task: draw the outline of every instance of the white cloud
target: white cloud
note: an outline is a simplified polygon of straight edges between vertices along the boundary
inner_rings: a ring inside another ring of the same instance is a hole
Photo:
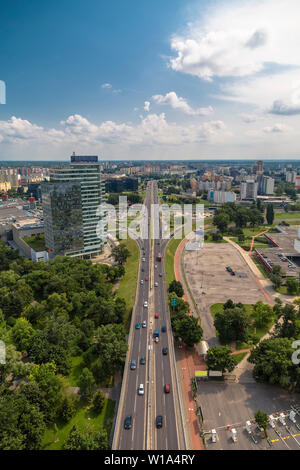
[[[280,124],[275,124],[271,126],[268,126],[263,129],[263,132],[268,133],[281,133],[289,131],[291,129],[287,126],[279,123]]]
[[[280,100],[275,100],[272,106],[269,111],[272,114],[288,116],[296,115],[300,114],[300,103],[296,104],[291,103],[287,104]]]
[[[109,83],[105,83],[101,85],[101,88],[107,89],[111,89],[112,87],[113,86]]]
[[[149,101],[145,101],[144,104],[144,110],[147,112],[151,111],[150,110],[150,103]]]
[[[169,145],[173,146],[208,141],[212,139],[219,134],[223,133],[225,129],[225,124],[221,121],[210,121],[195,125],[181,125],[167,121],[164,113],[158,114],[149,114],[135,125],[128,123],[116,123],[112,121],[105,121],[99,124],[91,123],[89,120],[78,114],[72,115],[65,120],[60,122],[61,128],[48,130],[19,118],[13,117],[8,121],[0,121],[0,141],[8,143],[33,142],[44,144],[74,144],[95,145],[116,144],[131,146],[140,145],[146,146],[157,145]]]
[[[194,109],[190,106],[184,98],[179,97],[173,90],[165,95],[155,95],[151,97],[157,104],[164,105],[169,105],[171,108],[180,110],[186,114],[193,116],[207,116],[213,113],[214,110],[211,106],[202,108]]]
[[[187,31],[183,34],[174,36],[171,41],[171,47],[177,55],[170,60],[170,65],[173,70],[197,76],[202,79],[211,81],[215,77],[242,77],[249,76],[263,70],[267,64],[292,65],[300,66],[300,57],[299,53],[300,35],[299,21],[300,13],[300,2],[295,0],[247,0],[242,2],[238,0],[218,4],[211,8],[200,23],[194,23],[188,26]]]
[[[239,115],[241,119],[244,123],[248,124],[256,122],[259,118],[257,115],[251,114],[250,114],[243,113]]]

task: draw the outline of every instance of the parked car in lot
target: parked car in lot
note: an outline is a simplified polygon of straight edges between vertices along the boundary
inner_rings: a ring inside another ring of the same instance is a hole
[[[132,425],[132,417],[133,416],[130,415],[126,416],[126,417],[124,421],[124,429],[129,430],[127,429],[131,429]]]
[[[170,384],[165,384],[164,388],[164,392],[166,393],[170,393],[171,389],[170,388]]]
[[[158,428],[158,429],[163,427],[163,417],[162,415],[158,415],[156,418],[156,428]]]
[[[144,385],[142,384],[140,384],[138,390],[138,395],[144,395]]]
[[[130,368],[131,370],[135,370],[136,368],[136,360],[131,360]]]
[[[162,348],[162,353],[163,355],[167,355],[168,353],[168,349],[169,348],[166,347]]]
[[[137,322],[135,326],[136,329],[140,329],[140,322]]]

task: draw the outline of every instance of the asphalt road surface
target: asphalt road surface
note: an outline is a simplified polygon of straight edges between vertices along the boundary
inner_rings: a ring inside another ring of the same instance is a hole
[[[165,289],[165,275],[162,262],[156,261],[159,251],[163,256],[166,245],[161,239],[154,240],[152,246],[150,237],[146,240],[138,240],[141,251],[141,259],[146,258],[140,264],[140,277],[144,282],[138,285],[134,323],[140,322],[140,329],[134,328],[132,340],[129,346],[129,365],[132,359],[136,360],[137,366],[136,370],[132,370],[128,367],[125,395],[119,413],[119,420],[116,424],[116,430],[119,425],[119,433],[113,448],[122,450],[161,449],[175,450],[179,449],[178,435],[179,417],[176,424],[175,396],[176,389],[171,367],[172,353],[172,342],[170,322]],[[148,209],[148,225],[149,235],[151,232],[151,202],[158,203],[157,188],[156,182],[149,182],[145,203]],[[133,416],[132,428],[128,430],[124,429],[124,421],[127,415]],[[155,420],[157,415],[163,415],[163,425],[162,429],[156,429]],[[153,337],[153,329],[159,329],[159,342],[155,343]],[[144,385],[145,391],[144,395],[138,395],[138,388],[140,384]],[[164,393],[164,384],[170,384],[171,393]],[[162,355],[162,349],[165,345],[168,349],[168,355]],[[146,357],[146,365],[139,364],[141,357]],[[142,329],[142,323],[145,319],[147,327]],[[164,324],[167,328],[166,332],[160,331]],[[149,304],[149,308],[143,307],[146,300]],[[153,318],[155,313],[159,315],[158,319]],[[153,246],[153,256],[150,254]],[[161,238],[161,224],[159,233]],[[158,286],[154,287],[157,281]]]

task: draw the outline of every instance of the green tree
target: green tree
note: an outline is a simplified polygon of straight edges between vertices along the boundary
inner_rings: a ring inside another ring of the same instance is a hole
[[[274,209],[273,204],[268,204],[267,207],[266,215],[267,223],[270,225],[272,225],[274,220]]]
[[[93,433],[89,429],[83,430],[79,429],[78,426],[73,426],[65,443],[63,447],[65,451],[66,450],[108,450],[108,439],[106,431],[102,429],[102,430]]]
[[[214,346],[208,350],[206,357],[206,362],[208,370],[215,370],[224,372],[229,371],[227,372],[232,372],[235,367],[235,361],[231,353],[230,347],[222,346]]]
[[[100,390],[94,395],[93,402],[93,407],[96,413],[99,414],[100,414],[104,406],[105,402],[105,397],[102,391]]]
[[[216,214],[213,219],[213,223],[218,229],[221,233],[224,233],[227,229],[228,225],[230,221],[229,217],[226,213],[222,213],[222,212]]]
[[[178,297],[182,298],[184,294],[184,291],[181,282],[177,281],[178,280],[173,280],[169,285],[168,291],[169,293],[173,293],[174,292]]]
[[[95,381],[92,373],[88,368],[84,368],[82,371],[81,375],[78,382],[80,394],[88,399],[92,397],[93,392],[93,388],[96,386]]]
[[[187,315],[181,318],[174,320],[173,327],[174,336],[178,339],[181,338],[184,343],[189,347],[193,347],[193,346],[201,341],[203,333],[203,331],[198,322],[197,318]]]
[[[35,335],[35,331],[29,321],[22,317],[17,319],[15,324],[12,329],[13,340],[18,350],[22,352],[27,351],[30,349],[33,343]]]
[[[230,308],[226,309],[222,312],[218,312],[215,317],[214,325],[217,330],[219,334],[220,340],[223,343],[227,343],[233,341],[247,341],[248,330],[251,323],[251,320],[249,315],[243,308],[235,306],[234,308]]]
[[[59,414],[62,420],[66,423],[67,423],[72,419],[76,412],[76,407],[78,400],[76,397],[67,395],[65,395],[61,403],[61,408],[60,406]]]
[[[269,419],[268,420],[268,415],[260,410],[259,410],[255,413],[254,417],[256,422],[258,426],[264,430],[265,438],[267,438],[268,437],[267,430]]]
[[[130,255],[130,252],[124,244],[120,244],[112,249],[112,254],[115,260],[118,264],[123,265],[126,263],[127,259]]]
[[[297,279],[295,278],[287,278],[286,281],[287,290],[288,294],[293,295],[297,295],[299,291],[299,283]]]
[[[264,304],[261,300],[254,305],[253,309],[254,323],[256,327],[261,328],[265,327],[269,325],[273,318],[273,311],[270,305]]]

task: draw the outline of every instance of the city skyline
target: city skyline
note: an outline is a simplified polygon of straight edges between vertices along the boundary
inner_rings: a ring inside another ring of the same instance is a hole
[[[297,45],[300,39],[297,22],[300,11],[298,2],[290,0],[288,10],[283,0],[245,1],[165,1],[163,5],[156,1],[149,5],[135,1],[125,5],[120,2],[112,6],[91,0],[86,4],[80,1],[73,2],[71,15],[68,0],[52,9],[50,5],[32,0],[29,5],[2,6],[4,28],[0,36],[4,52],[0,53],[2,67],[0,79],[6,83],[6,104],[0,104],[0,160],[62,160],[74,150],[82,154],[97,153],[104,160],[142,160],[289,159],[298,158],[298,129],[300,122],[300,77]]]

